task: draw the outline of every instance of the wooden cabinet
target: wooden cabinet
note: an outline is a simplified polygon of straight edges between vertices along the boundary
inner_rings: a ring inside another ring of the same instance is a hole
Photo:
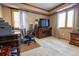
[[[79,32],[74,32],[70,34],[71,36],[70,44],[72,44],[78,46],[79,46]]]
[[[37,28],[36,31],[35,35],[37,38],[41,38],[49,36],[51,36],[52,30],[52,28],[46,28],[48,29],[42,28]]]

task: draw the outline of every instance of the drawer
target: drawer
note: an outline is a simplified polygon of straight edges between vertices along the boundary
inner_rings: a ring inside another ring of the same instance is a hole
[[[75,41],[73,40],[69,42],[71,43],[70,44],[77,46],[79,46],[79,41]]]
[[[79,44],[79,41],[76,41],[75,39],[74,43]]]
[[[79,41],[79,38],[77,37],[74,39],[77,41]]]
[[[79,37],[79,35],[72,34],[71,37]]]
[[[77,38],[71,38],[71,40],[78,41],[79,41],[79,38],[75,37]]]

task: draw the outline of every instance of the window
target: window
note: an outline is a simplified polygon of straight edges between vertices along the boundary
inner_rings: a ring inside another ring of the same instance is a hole
[[[14,27],[20,29],[25,29],[27,32],[28,28],[28,23],[27,16],[27,12],[25,11],[18,10],[20,11],[16,10],[18,11],[13,11],[14,24]]]
[[[60,13],[58,15],[58,27],[65,27],[65,23],[66,13],[64,12]]]
[[[63,11],[65,12],[58,13],[58,28],[63,28],[61,27],[66,28],[72,28],[73,27],[74,15],[74,9],[70,9],[72,10]]]
[[[73,23],[74,17],[74,10],[70,10],[68,11],[67,20],[67,27],[73,27]]]
[[[23,11],[22,16],[23,14],[23,28],[26,28],[26,15]]]
[[[28,23],[27,16],[27,12],[25,11],[21,11],[21,15],[22,21],[21,19],[22,25],[22,29],[26,29],[27,32],[28,28]]]
[[[14,27],[16,28],[20,28],[20,12],[16,11],[14,13],[13,11],[14,19]]]

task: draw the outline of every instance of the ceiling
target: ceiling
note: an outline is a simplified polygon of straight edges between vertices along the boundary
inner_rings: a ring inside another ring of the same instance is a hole
[[[28,12],[37,13],[41,14],[48,15],[53,12],[51,11],[59,7],[60,6],[64,5],[66,3],[2,3],[3,6],[6,6],[12,9],[14,9],[23,10]],[[68,4],[67,3],[67,5],[68,5]]]
[[[73,3],[68,3],[70,4],[66,3],[3,3],[0,5],[6,6],[12,9],[23,10],[28,12],[37,13],[45,15],[49,15],[57,11],[63,10],[62,9],[67,7],[68,9],[70,7],[74,5]],[[64,8],[60,9],[61,8],[57,9],[59,7],[60,7],[61,6]],[[69,7],[68,7],[68,6],[69,6]]]
[[[62,3],[30,3],[30,5],[40,8],[48,10],[52,9],[61,4]]]

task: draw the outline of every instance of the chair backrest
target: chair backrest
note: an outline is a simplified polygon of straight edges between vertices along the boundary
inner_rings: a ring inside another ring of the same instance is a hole
[[[33,24],[30,24],[29,29],[26,34],[26,35],[31,36],[33,36],[34,38],[35,34],[33,26]]]

